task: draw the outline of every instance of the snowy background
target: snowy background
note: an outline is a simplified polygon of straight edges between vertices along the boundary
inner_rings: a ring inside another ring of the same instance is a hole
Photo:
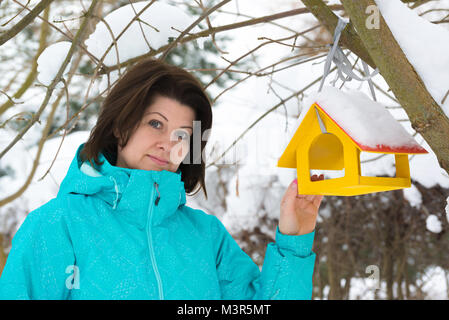
[[[261,217],[256,210],[262,202],[269,219],[279,218],[279,204],[287,186],[296,176],[295,169],[279,168],[276,163],[299,124],[298,117],[310,106],[305,103],[318,89],[318,82],[305,92],[303,97],[291,99],[257,123],[218,164],[231,164],[237,162],[239,166],[231,166],[224,179],[226,192],[224,196],[216,186],[217,168],[213,166],[207,169],[206,176],[209,197],[206,201],[201,193],[187,199],[187,205],[217,215],[233,235],[243,230],[252,231],[258,226]],[[277,72],[269,77],[251,77],[220,96],[213,110],[214,123],[208,146],[209,150],[215,149],[207,163],[211,162],[232,144],[252,123],[273,106],[322,75],[325,57]],[[436,7],[449,9],[449,1],[432,1],[412,11],[399,1],[376,0],[392,31],[409,59],[423,79],[429,91],[445,112],[449,115],[449,98],[445,104],[441,103],[449,82],[449,24],[433,24],[429,23],[449,13],[428,13],[421,18],[416,15]],[[89,130],[74,132],[66,136],[50,172],[41,180],[53,160],[61,142],[61,137],[50,139],[45,144],[36,174],[28,189],[17,199],[0,208],[0,233],[7,233],[17,229],[28,213],[56,196],[60,184],[79,145],[87,140]],[[156,49],[178,34],[167,28],[167,23],[175,21],[181,31],[197,18],[180,5],[170,11],[170,20],[160,19],[167,7],[155,7],[156,13],[150,11],[143,19],[150,19],[163,33],[154,33],[152,28],[146,27],[146,36],[136,41],[135,34],[142,35],[138,26],[123,35],[118,45],[120,61],[146,53],[149,44]],[[32,127],[19,142],[0,160],[0,168],[7,173],[0,177],[0,194],[3,199],[20,188],[29,174],[37,151],[36,146],[45,121]],[[276,1],[260,0],[231,2],[212,15],[214,27],[248,19],[245,15],[257,17],[298,8],[298,1],[280,0]],[[225,32],[230,39],[226,44],[224,57],[230,62],[264,42],[259,38],[278,39],[292,35],[289,30],[266,23]],[[439,187],[449,189],[449,177],[440,167],[434,153],[419,134],[413,138],[430,153],[410,157],[411,180],[427,188]],[[38,44],[34,42],[24,43],[19,37],[1,47],[0,58],[7,60],[8,66],[1,65],[3,76],[0,80],[0,88],[6,87],[9,80],[16,75],[27,56],[24,50],[36,50]],[[68,50],[69,43],[62,42],[60,37],[53,35],[49,42],[54,44],[39,58],[39,83],[48,85]],[[247,59],[246,69],[254,71],[296,54],[290,47],[271,42],[254,53],[258,60]],[[436,266],[428,269],[421,279],[422,289],[430,299],[448,299],[447,276],[441,267]],[[410,135],[414,134],[405,112],[398,106],[382,77],[377,75],[373,79],[385,93],[377,91],[377,99]],[[18,113],[36,110],[45,95],[45,87],[33,85],[20,100],[20,104],[8,110],[1,118],[1,123]],[[83,44],[100,59],[104,51],[110,31],[100,22],[95,30]],[[351,278],[350,299],[374,299],[374,284],[367,278]],[[275,21],[294,30],[303,30],[319,24],[310,13]],[[129,5],[105,17],[116,36],[134,13]],[[78,17],[82,9],[78,1],[52,7],[51,19]],[[392,158],[384,157],[365,165],[370,175],[391,175],[393,167]],[[429,211],[426,221],[427,232],[439,234],[442,230],[441,216]],[[423,201],[420,191],[414,185],[402,192],[412,207],[420,207]],[[0,130],[0,150],[4,149],[17,133],[14,127],[6,126]],[[343,90],[356,90],[371,97],[367,82],[350,81],[344,84]],[[75,73],[70,89],[74,92],[86,90],[86,77]],[[220,68],[226,68],[228,64],[219,54],[213,55],[208,53],[206,57]],[[106,79],[95,81],[90,93],[93,97],[106,87]],[[105,64],[114,64],[118,58],[113,47],[105,59]],[[222,93],[223,87],[213,85],[207,89],[213,98]],[[384,289],[385,283],[381,282],[377,298],[385,298]],[[68,28],[76,28],[77,20],[65,22]],[[265,233],[273,237],[275,229],[263,229]],[[365,154],[363,160],[375,158],[377,154]],[[135,8],[138,12],[145,3],[135,3]],[[446,198],[441,198],[441,208],[446,207]],[[92,116],[88,125],[94,126],[96,118]],[[326,81],[327,86],[335,77],[331,74]],[[325,219],[327,212],[323,209],[319,214]],[[226,12],[241,12],[240,17]],[[211,79],[206,76],[201,81],[208,83]],[[219,205],[220,201],[226,202],[225,208]],[[0,104],[7,100],[1,95]],[[61,107],[61,118],[66,112]],[[111,75],[112,80],[117,77],[116,73]],[[340,4],[337,0],[328,4]],[[204,44],[198,41],[199,49]],[[83,1],[86,8],[89,1]],[[173,4],[177,2],[158,1]]]

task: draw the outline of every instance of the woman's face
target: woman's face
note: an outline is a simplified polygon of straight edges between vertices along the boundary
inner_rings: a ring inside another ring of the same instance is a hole
[[[195,119],[195,113],[193,109],[170,98],[161,96],[157,96],[154,101],[145,111],[142,120],[124,148],[118,146],[116,166],[134,169],[151,170],[159,171],[164,170],[176,172],[180,164],[187,154],[189,150],[190,142],[190,137],[193,133],[193,122]]]

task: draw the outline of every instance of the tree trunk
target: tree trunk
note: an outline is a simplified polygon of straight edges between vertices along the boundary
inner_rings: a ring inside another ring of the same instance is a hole
[[[413,128],[422,135],[437,156],[440,166],[449,173],[449,131],[449,120],[441,108],[434,100],[426,88],[422,80],[408,60],[393,36],[390,30],[382,16],[380,16],[380,29],[370,29],[366,27],[366,22],[367,16],[365,13],[366,8],[375,4],[374,0],[360,0],[356,1],[346,0],[341,0],[344,6],[361,39],[375,63],[379,69],[381,74],[390,87],[393,92],[408,115]]]
[[[410,300],[410,282],[408,274],[407,265],[405,267],[405,271],[404,275],[405,279],[405,296],[407,300]],[[449,299],[449,294],[448,297]]]
[[[328,235],[327,250],[326,258],[327,256],[328,278],[330,288],[328,298],[330,300],[337,300],[341,299],[341,294],[340,279],[338,269],[338,260],[336,256],[337,251],[335,237],[335,230],[337,227],[334,221],[329,225]]]
[[[395,218],[391,216],[396,212],[392,207],[387,211],[382,211],[380,216],[383,221],[384,230],[383,231],[383,241],[385,245],[383,249],[383,270],[382,272],[384,276],[386,284],[386,291],[388,300],[393,300],[394,298],[393,286],[394,280],[394,271],[395,241],[395,228],[394,223],[396,223]]]
[[[394,281],[393,276],[393,261],[391,251],[391,247],[387,242],[384,254],[384,272],[386,283],[387,295],[387,299],[389,300],[393,300],[394,296],[393,291],[393,285]]]
[[[340,38],[340,42],[342,46],[349,48],[364,61],[368,64],[374,69],[377,67],[369,54],[360,38],[358,37],[356,32],[352,25],[353,24],[348,24],[344,30],[343,30]],[[334,14],[330,7],[325,4],[322,0],[301,0],[304,4],[318,20],[326,26],[326,27],[332,34],[336,27],[338,23],[338,16]]]

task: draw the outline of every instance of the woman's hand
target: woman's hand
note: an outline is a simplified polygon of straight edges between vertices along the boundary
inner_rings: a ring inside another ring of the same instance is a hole
[[[279,230],[282,234],[291,235],[300,235],[310,233],[315,229],[318,210],[323,197],[323,195],[302,195],[298,194],[297,181],[296,178],[289,186],[285,193],[281,203],[279,226]],[[313,175],[311,178],[312,181],[323,180],[324,176]]]

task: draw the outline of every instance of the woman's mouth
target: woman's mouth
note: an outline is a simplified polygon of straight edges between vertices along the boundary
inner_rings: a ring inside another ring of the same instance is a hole
[[[148,155],[150,159],[154,162],[159,165],[162,165],[163,166],[168,164],[168,162],[152,156],[150,155]]]

